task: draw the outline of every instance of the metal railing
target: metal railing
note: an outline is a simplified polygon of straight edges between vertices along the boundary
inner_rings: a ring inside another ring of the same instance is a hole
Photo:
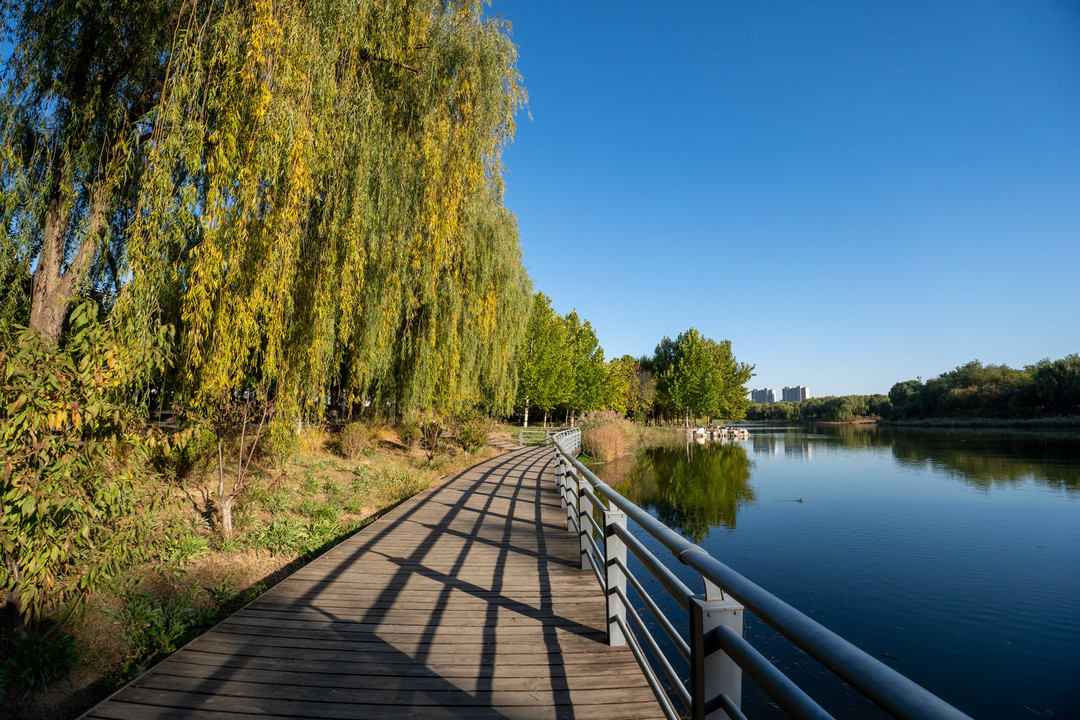
[[[552,444],[552,439],[557,435],[565,431],[575,429],[563,425],[558,427],[536,428],[521,428],[519,431],[519,446],[538,446],[542,445],[546,446]],[[568,449],[572,453],[580,448],[580,432],[576,434],[577,440],[577,446]]]
[[[610,645],[629,645],[668,718],[740,718],[742,675],[743,671],[788,715],[798,718],[829,718],[833,717],[741,636],[744,610],[748,610],[895,718],[961,719],[968,716],[731,569],[610,488],[573,456],[580,445],[580,429],[563,429],[552,438],[556,463],[556,480],[567,519],[567,529],[578,533],[582,569],[591,569],[607,598],[608,633]],[[705,592],[695,593],[627,529],[631,520],[668,550],[673,558],[701,573]],[[680,622],[668,618],[627,566],[628,550],[688,615]],[[630,585],[678,654],[669,658],[626,594]],[[688,666],[689,683],[684,683],[675,665]]]

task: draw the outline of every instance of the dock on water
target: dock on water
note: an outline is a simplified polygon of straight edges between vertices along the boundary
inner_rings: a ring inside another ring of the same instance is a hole
[[[541,447],[520,449],[486,461],[403,503],[368,527],[328,551],[89,711],[84,718],[122,720],[150,719],[247,720],[274,718],[514,718],[659,718],[664,716],[629,648],[607,646],[605,599],[589,570],[580,570],[578,536],[566,531],[566,517],[555,486],[552,450]]]

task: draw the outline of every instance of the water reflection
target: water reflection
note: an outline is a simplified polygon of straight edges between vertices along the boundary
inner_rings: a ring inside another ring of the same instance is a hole
[[[651,448],[631,460],[605,466],[601,473],[606,482],[633,502],[655,513],[660,520],[697,544],[707,537],[711,527],[719,525],[734,530],[739,510],[755,502],[755,493],[749,482],[753,465],[743,445],[726,443],[701,446],[692,443],[685,446]]]
[[[786,439],[784,445],[785,454],[789,459],[798,460],[807,460],[811,459],[812,453],[812,442],[811,438],[805,437],[800,437],[796,439]]]
[[[755,453],[759,455],[775,455],[779,449],[779,439],[777,435],[760,435],[751,434],[752,447]]]
[[[807,435],[805,429],[785,428],[778,432],[766,427],[752,428],[752,449],[756,454],[774,455],[781,437],[787,457],[811,459],[814,444],[852,450],[875,449],[889,450],[897,463],[904,467],[934,469],[955,477],[972,486],[987,490],[1014,486],[1029,479],[1044,487],[1072,494],[1080,494],[1080,433],[1042,431],[880,427],[873,425],[816,426],[813,435]]]

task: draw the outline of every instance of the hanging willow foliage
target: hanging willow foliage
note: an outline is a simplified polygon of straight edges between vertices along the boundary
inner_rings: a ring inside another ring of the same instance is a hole
[[[134,220],[128,231],[129,286],[117,306],[131,321],[162,311],[180,324],[182,387],[194,408],[209,406],[241,387],[273,394],[280,424],[325,405],[331,387],[353,400],[395,400],[398,412],[433,409],[450,412],[480,403],[507,409],[515,385],[512,353],[523,331],[531,288],[522,266],[515,222],[501,202],[501,150],[513,135],[514,115],[524,100],[507,26],[485,17],[483,3],[258,0],[253,3],[228,2],[205,10],[194,3],[182,14],[151,136]]]

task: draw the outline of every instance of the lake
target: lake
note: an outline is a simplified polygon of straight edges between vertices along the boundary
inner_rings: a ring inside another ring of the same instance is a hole
[[[1080,433],[1057,432],[915,429],[850,425],[788,428],[749,426],[752,438],[738,443],[708,445],[684,444],[648,449],[636,458],[597,468],[604,481],[737,571],[975,718],[1080,718]],[[880,712],[748,613],[744,635],[828,710],[840,717],[873,717]],[[744,710],[752,717],[778,717],[778,712],[744,677]],[[692,588],[701,590],[701,580],[682,566],[679,574]],[[686,616],[673,605],[665,610],[672,619]],[[655,598],[667,597],[654,582]]]

